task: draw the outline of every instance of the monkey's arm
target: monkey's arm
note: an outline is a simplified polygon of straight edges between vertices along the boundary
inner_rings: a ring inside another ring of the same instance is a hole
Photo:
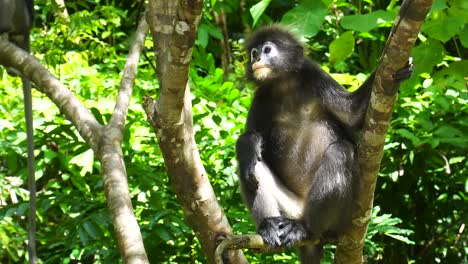
[[[330,82],[330,87],[322,87],[322,94],[323,102],[327,110],[331,112],[337,119],[353,131],[360,128],[362,126],[370,99],[372,90],[372,85],[375,79],[375,71],[369,77],[355,92],[349,93],[341,86],[335,82]],[[397,88],[401,81],[408,79],[412,75],[413,69],[412,58],[410,58],[406,65],[395,73],[394,78],[394,84]]]
[[[262,160],[263,134],[262,132],[269,126],[268,123],[269,118],[267,114],[268,110],[265,110],[269,107],[257,92],[252,102],[247,118],[246,131],[238,138],[236,145],[236,154],[239,165],[240,177],[246,183],[248,187],[256,189],[258,185],[258,182],[254,174],[255,166],[258,161]]]
[[[262,139],[259,133],[252,131],[247,131],[238,138],[236,145],[236,152],[237,158],[239,165],[240,177],[246,184],[249,189],[257,189],[258,185],[258,181],[254,174],[255,170],[255,166],[261,159]]]

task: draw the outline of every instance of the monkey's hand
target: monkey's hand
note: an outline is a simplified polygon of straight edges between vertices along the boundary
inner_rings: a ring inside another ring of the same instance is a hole
[[[262,139],[259,133],[253,132],[247,132],[240,136],[236,144],[236,149],[237,157],[239,164],[240,175],[240,179],[249,189],[256,190],[258,187],[258,181],[255,175],[255,167],[257,163],[262,160],[261,152],[262,150]]]
[[[297,221],[283,217],[270,217],[264,219],[262,223],[259,226],[257,232],[263,239],[266,244],[273,248],[282,247],[290,247],[294,246],[297,242],[302,241],[307,239],[307,232],[303,224]]]
[[[405,66],[397,71],[394,75],[393,77],[395,81],[396,82],[400,82],[409,78],[410,78],[413,72],[414,67],[413,63],[413,59],[414,58],[410,57],[407,62]]]

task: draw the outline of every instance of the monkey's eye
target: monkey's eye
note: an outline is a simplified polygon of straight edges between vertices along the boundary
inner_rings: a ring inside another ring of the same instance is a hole
[[[272,51],[272,47],[268,45],[266,46],[264,46],[263,51],[263,53],[268,54]]]
[[[254,47],[251,51],[251,59],[252,61],[256,61],[258,57],[258,50],[255,48]]]

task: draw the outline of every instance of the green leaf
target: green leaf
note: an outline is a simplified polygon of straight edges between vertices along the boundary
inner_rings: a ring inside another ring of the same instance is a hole
[[[341,21],[341,26],[346,29],[358,31],[363,32],[367,32],[378,27],[386,26],[390,26],[396,16],[391,12],[380,10],[366,14],[360,15],[352,15],[343,17]]]
[[[441,137],[455,137],[460,136],[460,137],[464,135],[464,133],[458,129],[452,126],[448,125],[442,125],[434,132],[435,134],[440,136]]]
[[[465,27],[468,22],[468,1],[464,0],[449,0],[448,3],[449,1],[450,8],[447,10],[449,15],[455,17],[459,17],[463,18],[465,22]]]
[[[101,235],[100,229],[99,228],[95,222],[91,221],[85,221],[83,224],[83,226],[88,235],[94,239],[96,239],[100,237]]]
[[[439,41],[429,40],[419,45],[413,49],[412,55],[414,59],[414,72],[413,76],[417,76],[422,73],[431,73],[434,66],[438,64],[443,60],[445,53],[444,47]]]
[[[270,4],[271,0],[263,0],[258,3],[250,8],[250,13],[253,19],[253,26],[255,26],[261,16],[264,12],[268,6]]]
[[[166,229],[166,227],[159,225],[155,227],[155,230],[159,237],[165,241],[168,241],[173,239],[173,237],[171,233]]]
[[[440,10],[448,8],[447,7],[447,5],[446,0],[435,0],[432,6],[431,7],[430,13]]]
[[[419,138],[413,133],[410,131],[406,129],[402,128],[403,129],[397,129],[395,132],[401,136],[410,140],[414,146],[419,146],[421,142]]]
[[[303,37],[311,37],[316,35],[321,28],[322,25],[328,12],[327,8],[322,1],[308,0],[304,0],[299,3],[299,5],[287,12],[282,18],[281,23],[288,25],[295,29],[297,34],[301,35]]]
[[[94,154],[92,149],[88,149],[88,150],[72,158],[69,162],[70,163],[75,164],[83,168],[80,172],[80,175],[83,176],[87,173],[92,173],[94,158]]]
[[[218,27],[215,26],[210,24],[209,26],[208,24],[208,29],[209,35],[216,39],[222,39],[223,37],[223,35],[221,31]]]
[[[459,35],[460,41],[465,48],[468,48],[468,26],[466,23],[463,29],[460,33]]]
[[[205,49],[208,43],[209,34],[208,32],[208,28],[206,24],[200,24],[199,28],[198,26],[197,39],[197,44],[203,47]]]
[[[449,16],[446,12],[442,11],[438,11],[433,13],[430,20],[424,23],[422,28],[422,32],[435,39],[445,42],[457,34],[462,30],[464,23],[464,18],[459,16]]]
[[[334,64],[338,63],[345,60],[347,58],[353,53],[355,40],[352,32],[351,31],[347,31],[338,38],[334,40],[330,43],[329,52],[330,50],[330,62]]]
[[[446,200],[448,196],[448,194],[447,193],[443,193],[437,197],[437,201]]]

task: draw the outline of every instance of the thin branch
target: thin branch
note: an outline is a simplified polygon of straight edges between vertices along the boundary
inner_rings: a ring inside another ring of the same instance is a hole
[[[73,93],[58,80],[33,56],[19,48],[15,45],[5,40],[0,39],[0,64],[14,68],[20,72],[26,77],[34,82],[38,90],[44,93],[58,106],[60,110],[74,125],[78,130],[83,139],[91,146],[97,146],[97,142],[98,136],[102,130],[102,126],[97,121],[89,110],[77,99]]]
[[[70,17],[66,7],[65,2],[64,0],[54,0],[59,8],[59,10],[54,10],[61,18],[67,22],[70,22]]]
[[[216,249],[215,256],[215,264],[223,264],[223,254],[226,250],[231,249],[255,249],[256,252],[271,253],[279,252],[284,250],[288,248],[272,248],[265,244],[261,236],[259,235],[237,235],[229,236],[220,243]],[[305,240],[297,243],[295,246],[315,245],[319,243],[319,240]]]
[[[144,14],[140,20],[134,39],[130,47],[129,53],[124,69],[119,91],[117,100],[114,111],[111,118],[109,125],[116,128],[120,129],[123,134],[125,122],[128,112],[128,108],[136,75],[139,58],[144,46],[144,41],[147,35],[148,29],[148,25],[146,21]]]
[[[127,115],[139,59],[148,30],[148,26],[144,16],[142,16],[139,23],[134,39],[130,47],[129,54],[126,61],[118,95],[115,108],[110,121],[104,132],[101,136],[100,144],[96,155],[101,162],[104,179],[104,185],[107,201],[118,243],[121,255],[125,263],[145,264],[149,263],[138,223],[134,214],[128,186],[128,179],[122,152],[122,141],[125,128],[125,123]]]

